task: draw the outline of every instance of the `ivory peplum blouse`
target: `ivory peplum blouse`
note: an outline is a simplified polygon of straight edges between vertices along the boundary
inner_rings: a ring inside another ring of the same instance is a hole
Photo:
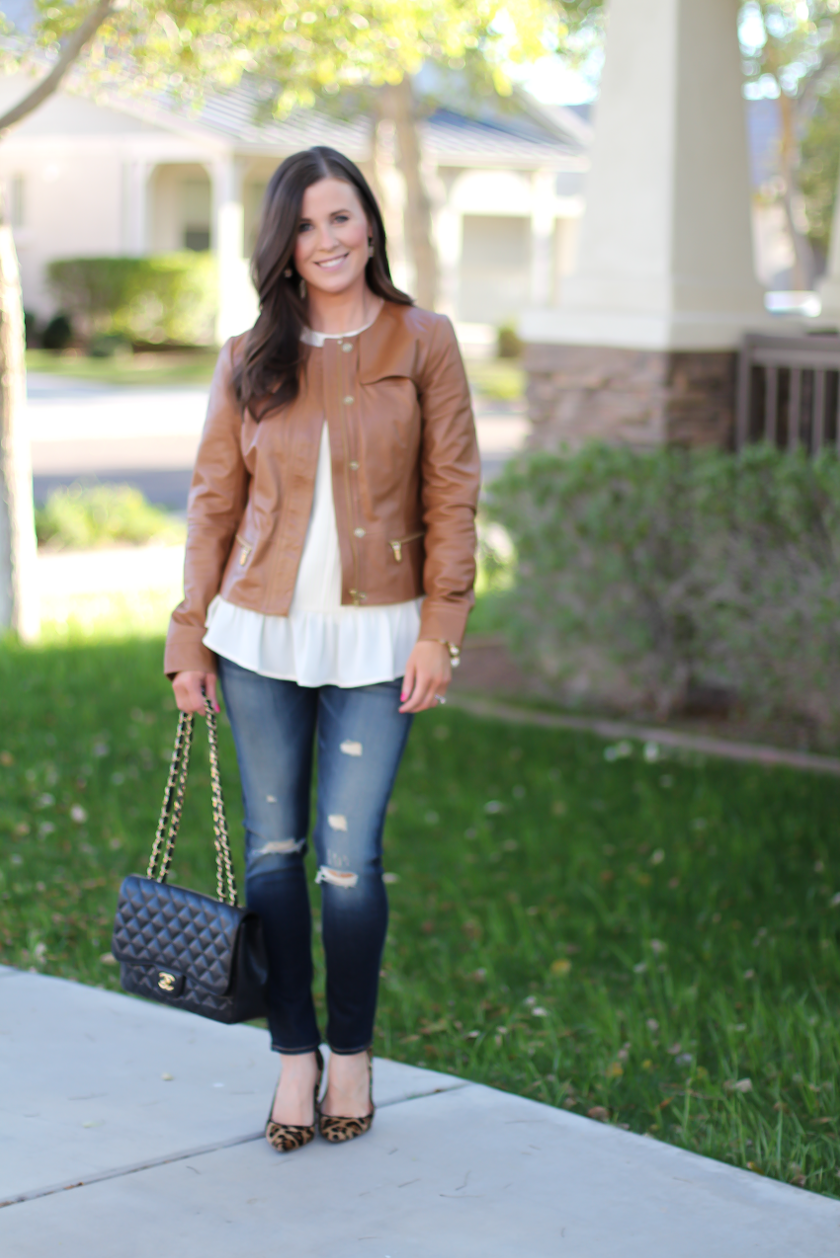
[[[327,685],[354,687],[388,681],[403,676],[409,656],[419,635],[422,598],[384,606],[342,606],[341,601],[341,565],[333,495],[328,426],[323,424],[312,510],[288,616],[268,615],[234,605],[217,596],[208,607],[204,643],[212,651],[245,668],[268,677],[292,681],[307,687]],[[300,339],[320,349],[328,338],[359,335],[369,324],[350,333],[326,334],[306,329]]]

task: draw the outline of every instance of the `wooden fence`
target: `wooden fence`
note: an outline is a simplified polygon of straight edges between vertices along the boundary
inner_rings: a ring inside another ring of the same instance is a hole
[[[735,441],[736,449],[757,441],[765,441],[787,450],[804,449],[814,456],[828,446],[840,451],[840,336],[823,334],[786,337],[750,334],[745,337],[739,358]]]

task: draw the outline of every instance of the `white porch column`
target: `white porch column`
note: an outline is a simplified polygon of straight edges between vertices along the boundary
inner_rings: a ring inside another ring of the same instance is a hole
[[[439,293],[437,307],[440,312],[445,314],[454,322],[458,317],[460,274],[460,261],[462,245],[463,226],[461,213],[451,205],[449,198],[438,210],[435,223],[435,230],[439,267]]]
[[[535,443],[547,446],[596,438],[639,445],[726,443],[734,418],[734,353],[745,330],[768,328],[761,289],[754,275],[745,112],[737,31],[738,0],[609,0],[605,67],[596,111],[592,160],[576,268],[564,281],[557,307],[526,311],[519,324],[525,342]]]
[[[560,308],[548,313],[529,312],[522,320],[522,334],[530,341],[621,346],[651,349],[721,349],[736,346],[744,330],[764,321],[762,293],[754,275],[745,115],[736,22],[738,0],[611,0],[608,12],[607,50],[600,96],[596,109],[594,146],[576,272],[566,280]]]
[[[248,275],[248,264],[243,255],[244,240],[243,163],[232,154],[227,154],[213,162],[210,168],[212,188],[213,211],[211,244],[216,256],[218,271],[218,307],[216,325],[217,342],[221,344],[231,336],[247,330],[254,323],[258,310],[257,299]]]
[[[838,190],[833,217],[828,261],[826,273],[817,285],[822,303],[822,316],[840,324],[840,181],[838,181]]]
[[[537,170],[532,177],[532,194],[531,227],[532,249],[530,291],[530,301],[535,308],[550,306],[554,293],[555,266],[554,249],[555,211],[555,173],[545,170]]]

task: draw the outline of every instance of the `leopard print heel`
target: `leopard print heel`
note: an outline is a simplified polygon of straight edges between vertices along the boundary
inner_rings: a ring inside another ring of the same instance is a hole
[[[277,1090],[275,1092],[265,1129],[265,1138],[273,1148],[279,1152],[290,1152],[302,1148],[313,1140],[319,1115],[319,1094],[324,1066],[324,1062],[320,1049],[315,1049],[318,1068],[318,1075],[314,1090],[314,1122],[309,1125],[296,1125],[274,1122],[271,1117]]]
[[[371,1128],[375,1111],[372,1088],[372,1064],[373,1060],[371,1050],[367,1050],[369,1078],[370,1113],[363,1117],[348,1117],[319,1114],[318,1123],[320,1133],[328,1142],[337,1143],[349,1141],[366,1133]]]

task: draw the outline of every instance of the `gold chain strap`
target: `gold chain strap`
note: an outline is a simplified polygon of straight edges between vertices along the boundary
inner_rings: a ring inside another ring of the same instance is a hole
[[[174,747],[159,821],[147,870],[147,876],[164,883],[170,867],[181,816],[193,730],[193,715],[180,712]],[[160,858],[160,870],[155,871]]]
[[[232,905],[236,904],[237,894],[229,841],[219,768],[217,729],[215,717],[209,698],[205,698],[205,713],[207,724],[214,821],[214,837],[216,852],[217,876],[217,895],[220,900],[225,899],[224,886],[226,880],[228,902]]]
[[[181,819],[194,725],[193,715],[181,712],[179,719],[164,799],[146,876],[165,883],[170,868]],[[205,698],[205,715],[207,723],[212,795],[214,842],[216,852],[217,898],[235,907],[237,900],[237,892],[231,854],[220,778],[216,721],[209,699]]]

